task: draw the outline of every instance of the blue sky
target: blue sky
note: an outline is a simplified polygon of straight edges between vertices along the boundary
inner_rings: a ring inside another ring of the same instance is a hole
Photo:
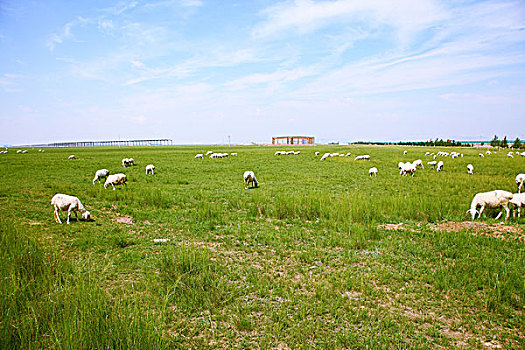
[[[139,1],[43,1],[1,0],[0,8],[0,143],[15,144],[84,140],[171,138],[178,144],[205,144],[226,143],[230,135],[232,143],[270,142],[272,136],[293,134],[315,136],[317,142],[424,140],[437,137],[464,140],[490,139],[494,136],[525,139],[525,3],[521,0],[495,1],[381,0],[272,1],[266,0],[235,1],[177,0]]]

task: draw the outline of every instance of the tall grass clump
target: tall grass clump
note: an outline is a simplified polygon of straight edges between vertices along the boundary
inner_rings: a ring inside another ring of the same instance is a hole
[[[86,276],[95,276],[95,273],[84,271],[64,261],[53,253],[40,248],[36,242],[23,234],[20,229],[8,222],[0,219],[0,335],[3,348],[10,349],[33,348],[59,348],[63,349],[96,348],[160,348],[164,347],[161,335],[160,317],[145,317],[144,306],[136,305],[122,296],[109,297],[97,280]]]
[[[227,281],[225,280],[226,272],[216,262],[211,260],[208,254],[204,251],[197,251],[190,246],[181,246],[175,248],[164,256],[160,263],[160,272],[171,299],[180,307],[191,310],[208,309],[214,309],[225,304],[235,296],[228,289]]]

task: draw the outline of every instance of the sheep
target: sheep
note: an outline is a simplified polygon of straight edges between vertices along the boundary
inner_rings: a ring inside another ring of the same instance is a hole
[[[194,159],[199,159],[197,158],[203,159],[204,155],[202,154],[198,154],[194,156]]]
[[[68,158],[68,160],[72,160],[76,159],[75,155],[70,155]]]
[[[237,156],[237,153],[230,153],[231,156]]]
[[[419,165],[423,170],[424,168],[423,163],[421,159],[417,159],[419,160],[416,160],[411,164],[415,165],[413,166],[417,168]]]
[[[435,167],[437,163],[437,161],[431,161],[426,163],[428,164],[426,165],[429,165],[433,167]]]
[[[252,184],[255,188],[258,187],[258,182],[255,176],[253,171],[245,171],[243,177],[244,181],[245,189],[248,189],[250,183],[252,183]]]
[[[442,171],[444,163],[442,162],[444,161],[440,161],[437,163],[437,167],[436,171],[438,172]]]
[[[122,159],[122,166],[125,167],[130,166],[131,164],[130,160],[129,158],[126,158]]]
[[[521,173],[523,174],[518,174],[515,179],[516,184],[518,187],[518,193],[521,193],[521,189],[524,184],[525,186],[525,174]]]
[[[373,176],[377,177],[378,169],[375,167],[373,167],[369,169],[369,176],[375,175]]]
[[[508,202],[516,206],[518,210],[518,219],[520,216],[520,211],[521,207],[525,206],[525,193],[515,193],[511,199]]]
[[[146,171],[146,176],[149,173],[154,174],[154,172],[155,166],[152,164],[148,164],[150,165],[147,165],[145,169]]]
[[[407,153],[406,149],[403,153],[405,156]]]
[[[106,169],[101,169],[96,171],[95,176],[93,180],[93,185],[98,180],[99,184],[100,183],[100,179],[104,178],[104,180],[106,179],[110,172]]]
[[[414,164],[409,162],[405,163],[400,162],[398,165],[400,168],[400,175],[406,175],[409,173],[411,173],[412,177],[415,175],[416,167]]]
[[[495,208],[502,207],[506,212],[506,219],[509,218],[510,212],[508,205],[509,201],[513,198],[513,194],[509,192],[502,190],[496,190],[488,192],[477,193],[474,197],[471,203],[471,208],[466,212],[471,214],[473,221],[475,218],[476,214],[478,214],[478,218],[481,217],[483,211],[486,206],[490,208]],[[503,213],[503,209],[496,218],[496,220],[500,218]],[[479,211],[476,209],[479,205],[481,207]]]
[[[208,156],[214,152],[212,151],[207,151],[205,155]]]
[[[514,158],[513,154],[511,153],[513,152],[509,152],[507,155],[508,158]]]
[[[484,155],[481,153],[479,153],[479,156],[482,158],[484,158]]]
[[[370,156],[368,155],[360,155],[362,156],[358,156],[354,159],[355,161],[360,160],[370,160]]]
[[[330,153],[326,153],[321,157],[320,161],[322,161],[329,157],[331,157],[331,154]]]
[[[318,156],[319,154],[319,152],[317,150],[315,153],[315,156]]]
[[[67,223],[69,225],[70,221],[71,212],[73,211],[78,221],[78,216],[77,212],[80,211],[82,217],[86,220],[90,220],[90,212],[85,209],[85,208],[77,197],[64,194],[55,194],[51,200],[51,204],[54,209],[54,214],[55,222],[62,224],[58,213],[60,210],[64,211],[68,210]]]
[[[119,185],[126,184],[127,180],[127,178],[125,174],[120,173],[118,174],[109,175],[106,179],[104,186],[105,190],[108,186],[108,185],[112,185],[114,191],[115,189],[115,185]]]
[[[473,175],[473,166],[472,164],[468,164],[467,167],[468,174]]]
[[[349,152],[344,156],[347,157],[351,155],[351,152]]]

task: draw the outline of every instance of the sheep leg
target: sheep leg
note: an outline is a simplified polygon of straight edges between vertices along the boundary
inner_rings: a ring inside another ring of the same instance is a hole
[[[478,213],[478,218],[480,218],[485,207],[485,205],[482,205]]]
[[[502,216],[503,212],[503,210],[496,216],[495,220],[497,220]]]
[[[70,219],[71,211],[69,208],[68,213],[67,220],[67,224],[71,223],[70,222]]]
[[[55,222],[57,222],[61,224],[62,223],[59,216],[58,211],[59,210],[55,207],[54,215],[55,219]]]
[[[504,208],[506,212],[506,219],[508,219],[510,215],[510,210],[507,204],[506,206],[505,204]]]

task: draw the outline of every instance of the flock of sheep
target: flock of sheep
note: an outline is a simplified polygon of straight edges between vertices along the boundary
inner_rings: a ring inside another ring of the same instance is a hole
[[[509,202],[517,208],[519,218],[521,215],[520,210],[525,204],[525,194],[520,192],[525,183],[525,174],[518,174],[515,179],[518,190],[517,194],[502,190],[496,190],[488,192],[478,193],[474,196],[468,211],[473,219],[481,216],[485,208],[503,208],[495,219],[499,219],[505,210],[507,219],[510,215]],[[55,221],[61,223],[58,211],[68,211],[67,223],[69,224],[71,212],[75,213],[80,212],[84,219],[90,219],[90,214],[77,197],[57,193],[51,200],[51,204],[54,208]],[[100,169],[95,172],[95,176],[92,182],[94,184],[104,179],[104,189],[111,185],[114,191],[116,186],[123,185],[127,182],[126,175],[121,173],[111,175],[108,169]],[[409,175],[414,176],[418,168],[424,169],[423,162],[420,158],[412,162],[398,162],[399,175]],[[245,171],[243,176],[245,190],[251,187],[258,187],[258,182],[253,171]],[[464,155],[457,152],[442,152],[432,153],[426,151],[425,156],[431,156],[435,159],[439,157],[450,157],[454,159]],[[237,156],[237,153],[216,153],[209,151],[205,155],[212,159],[222,158],[230,156]],[[347,157],[352,154],[349,152],[345,154],[335,153],[325,153],[320,160],[322,161],[330,157]],[[432,160],[426,164],[435,167],[437,172],[442,171],[444,162]],[[274,156],[291,155],[299,155],[300,151],[275,151]],[[123,158],[121,166],[126,167],[135,165],[134,158]],[[149,164],[146,168],[146,174],[154,174],[155,165]],[[370,155],[359,155],[354,158],[355,161],[362,160],[370,160]],[[375,166],[369,169],[369,176],[377,176],[378,170]],[[472,164],[467,164],[467,173],[472,175],[474,169]],[[193,159],[203,159],[205,154],[198,154]],[[72,154],[68,159],[77,159]],[[515,153],[525,157],[525,153]],[[512,157],[511,151],[506,156]],[[315,156],[319,156],[319,152],[315,152]],[[488,150],[487,155],[492,154]],[[478,155],[485,157],[482,153]],[[407,151],[402,152],[406,155]]]
[[[59,216],[59,211],[68,211],[67,224],[69,224],[71,213],[73,212],[78,219],[77,212],[80,212],[84,219],[89,220],[91,214],[85,208],[77,197],[64,194],[57,194],[51,199],[51,204],[54,209],[54,217],[56,222],[62,223]],[[105,190],[110,184],[115,191],[115,186],[123,185],[127,185],[127,177],[124,173],[110,174],[109,169],[100,169],[95,172],[95,176],[91,183],[95,184],[97,180],[100,185],[101,180],[105,180],[104,185]],[[121,163],[123,167],[134,166],[135,163],[133,158],[124,158]],[[146,167],[146,175],[150,174],[154,174],[155,166],[149,163]],[[76,155],[70,155],[67,160],[72,160],[76,159]]]

